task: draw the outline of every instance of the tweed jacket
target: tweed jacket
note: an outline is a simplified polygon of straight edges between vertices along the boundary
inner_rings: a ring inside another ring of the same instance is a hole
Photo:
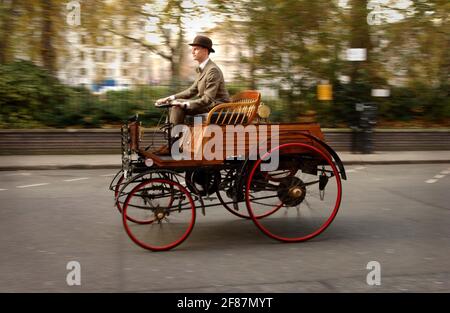
[[[210,59],[202,71],[197,70],[198,74],[192,86],[182,92],[175,94],[175,99],[190,99],[194,97],[197,99],[190,100],[190,109],[199,109],[208,110],[220,103],[230,102],[228,91],[226,89],[223,74],[219,67]]]

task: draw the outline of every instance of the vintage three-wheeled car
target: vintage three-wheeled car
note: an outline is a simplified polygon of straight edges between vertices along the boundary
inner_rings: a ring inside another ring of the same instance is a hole
[[[195,223],[198,207],[204,215],[207,209],[222,206],[237,217],[250,220],[267,236],[283,242],[299,242],[308,240],[322,233],[333,221],[340,206],[342,195],[341,179],[346,179],[344,167],[336,152],[325,142],[319,124],[312,122],[274,124],[267,122],[267,106],[261,104],[260,92],[250,90],[239,93],[232,98],[232,102],[215,106],[209,113],[196,117],[196,123],[183,126],[177,137],[170,124],[166,123],[161,129],[164,133],[171,150],[170,155],[161,155],[148,148],[141,147],[142,127],[137,116],[130,119],[122,126],[121,136],[122,152],[122,168],[111,182],[110,189],[114,191],[115,204],[122,215],[123,224],[127,234],[138,245],[148,250],[157,251],[169,250],[185,241],[192,231]],[[170,102],[162,106],[170,111]]]

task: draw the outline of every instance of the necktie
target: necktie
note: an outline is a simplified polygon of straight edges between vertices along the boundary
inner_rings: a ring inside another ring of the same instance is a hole
[[[202,69],[199,67],[197,67],[196,70],[197,73],[202,73]]]

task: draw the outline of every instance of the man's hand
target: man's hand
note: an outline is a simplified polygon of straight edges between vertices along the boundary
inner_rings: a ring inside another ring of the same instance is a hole
[[[168,102],[169,101],[171,97],[167,97],[159,99],[158,99],[155,104],[155,106],[159,106]]]
[[[155,106],[159,106],[167,103],[170,101],[174,101],[175,99],[175,95],[171,95],[171,96],[164,98],[158,99],[155,104]]]

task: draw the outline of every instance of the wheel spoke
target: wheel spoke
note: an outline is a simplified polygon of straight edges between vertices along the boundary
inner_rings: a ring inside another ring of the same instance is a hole
[[[145,249],[156,251],[168,250],[178,245],[186,239],[192,230],[195,220],[195,204],[188,190],[177,182],[163,178],[155,178],[141,183],[134,187],[129,193],[124,203],[123,210],[123,222],[127,233],[134,242]],[[137,220],[143,218],[142,212],[151,213],[151,223],[136,223],[126,217],[132,216]]]
[[[254,164],[248,179],[246,189],[246,204],[254,222],[265,234],[275,239],[288,242],[304,241],[313,238],[325,230],[330,224],[336,215],[341,201],[341,183],[339,174],[335,165],[322,150],[304,143],[288,143],[278,147],[264,156]],[[261,174],[270,180],[276,180],[276,184],[266,182],[260,178],[262,159],[269,159],[271,154],[278,149],[280,168],[289,168],[290,170],[283,172],[284,176],[272,174]],[[325,188],[327,197],[321,199],[319,187]],[[263,218],[257,218],[268,211],[268,207],[272,207],[272,211]],[[327,175],[325,183],[320,175]],[[293,169],[291,164],[296,164],[297,168]],[[281,206],[283,210],[278,210]]]

